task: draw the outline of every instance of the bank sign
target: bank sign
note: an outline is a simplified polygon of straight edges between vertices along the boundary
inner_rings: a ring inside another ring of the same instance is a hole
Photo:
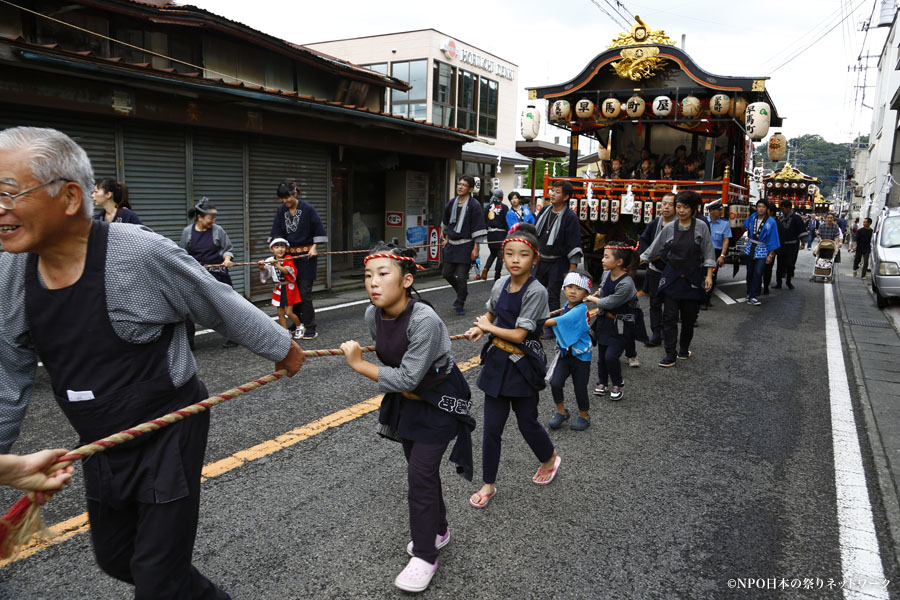
[[[496,63],[490,59],[460,47],[454,40],[448,38],[440,48],[446,57],[451,60],[458,58],[460,62],[465,63],[511,81],[515,79],[515,71],[507,66]]]

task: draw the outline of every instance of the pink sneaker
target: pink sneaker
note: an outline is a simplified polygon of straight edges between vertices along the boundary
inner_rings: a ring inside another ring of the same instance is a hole
[[[435,543],[436,549],[440,550],[448,544],[450,540],[450,533],[448,528],[445,534],[441,535],[440,534],[436,535]],[[409,556],[413,556],[413,543],[411,540],[407,545],[406,549]]]
[[[438,565],[438,560],[432,565],[426,561],[416,557],[412,557],[405,568],[395,579],[394,585],[402,590],[410,592],[419,592],[423,591],[427,588],[437,569]]]

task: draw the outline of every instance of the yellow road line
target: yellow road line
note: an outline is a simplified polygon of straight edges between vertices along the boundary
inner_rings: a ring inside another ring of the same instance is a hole
[[[201,481],[213,478],[238,468],[246,464],[277,452],[330,429],[339,426],[376,410],[380,407],[384,395],[380,394],[366,400],[335,412],[271,439],[204,466]],[[20,560],[31,556],[43,549],[57,545],[76,535],[89,531],[88,513],[83,513],[47,528],[47,536],[34,539],[23,547],[15,558],[0,561],[0,569],[15,560]],[[460,370],[464,372],[480,364],[480,357],[476,356],[458,365]]]

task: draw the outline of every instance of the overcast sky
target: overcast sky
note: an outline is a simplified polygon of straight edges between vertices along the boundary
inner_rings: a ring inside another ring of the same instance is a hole
[[[622,14],[638,14],[653,29],[663,29],[677,43],[686,34],[686,50],[700,67],[713,74],[752,77],[772,77],[766,84],[780,115],[786,119],[782,131],[789,137],[816,132],[831,142],[845,142],[870,128],[871,112],[861,107],[862,93],[853,86],[876,81],[877,57],[862,61],[872,67],[867,73],[848,71],[860,54],[880,54],[889,28],[875,28],[883,0],[758,0],[736,4],[723,0],[627,0]],[[526,86],[564,83],[576,75],[626,26],[616,24],[590,0],[555,2],[532,0],[458,0],[451,2],[393,0],[386,2],[351,0],[288,3],[281,0],[182,0],[291,42],[303,44],[359,36],[432,28],[518,65],[519,109],[524,108]],[[874,11],[873,26],[866,35],[859,27]],[[815,41],[819,41],[786,65],[779,67],[785,60]],[[875,87],[866,89],[866,104],[871,106]],[[608,0],[595,0],[610,13]]]

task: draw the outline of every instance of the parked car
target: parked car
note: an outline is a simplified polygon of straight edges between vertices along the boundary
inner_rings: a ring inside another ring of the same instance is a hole
[[[885,210],[879,218],[875,228],[872,255],[872,284],[876,297],[878,308],[886,308],[892,297],[900,297],[900,206]]]

